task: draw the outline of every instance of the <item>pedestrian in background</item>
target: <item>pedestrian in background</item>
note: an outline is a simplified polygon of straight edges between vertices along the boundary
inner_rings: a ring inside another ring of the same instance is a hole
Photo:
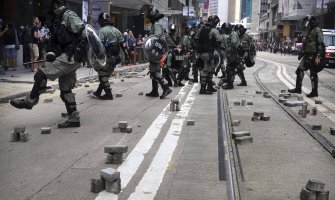
[[[127,64],[135,64],[135,50],[136,40],[131,30],[129,30],[128,33],[127,44],[128,42],[128,47],[129,63]]]
[[[4,43],[4,47],[6,63],[5,70],[7,70],[7,68],[12,68],[13,71],[17,71],[16,70],[17,50],[19,49],[19,42],[17,32],[12,23],[9,23],[8,25],[8,29],[4,35],[3,34]]]
[[[34,62],[38,60],[39,56],[39,51],[38,44],[41,39],[39,35],[38,34],[38,26],[39,22],[40,22],[38,17],[33,17],[33,24],[31,30],[31,43],[29,44],[31,53],[31,61]],[[32,67],[31,70],[32,72],[36,72],[39,64],[35,63],[31,65],[33,66]]]

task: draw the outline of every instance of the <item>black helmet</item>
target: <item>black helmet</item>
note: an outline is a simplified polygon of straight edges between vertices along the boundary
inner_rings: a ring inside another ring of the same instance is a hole
[[[238,24],[234,26],[234,31],[235,31],[239,34],[237,35],[242,35],[246,32],[247,28],[246,30],[243,25],[239,24]]]
[[[317,26],[317,22],[314,16],[310,15],[306,15],[308,16],[305,16],[302,22],[302,25],[307,28],[313,28]]]
[[[98,22],[101,27],[107,25],[111,23],[110,21],[110,17],[108,13],[100,13],[98,17]]]
[[[169,27],[170,34],[171,33],[175,33],[177,29],[177,26],[175,24],[171,24]]]
[[[224,34],[229,34],[232,30],[232,25],[229,23],[223,23],[221,27],[222,32],[226,33]]]
[[[214,27],[218,26],[217,25],[220,21],[219,17],[216,15],[212,15],[214,16],[209,16],[208,19],[208,23],[212,25]]]
[[[151,22],[152,23],[156,22],[157,21],[164,17],[164,14],[161,13],[156,9],[152,7],[151,6],[145,14],[145,17],[149,19]]]

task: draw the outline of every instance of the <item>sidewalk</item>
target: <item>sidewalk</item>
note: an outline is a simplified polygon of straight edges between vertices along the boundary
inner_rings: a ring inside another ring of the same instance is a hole
[[[22,65],[21,67],[17,67],[17,71],[10,71],[10,69],[7,71],[2,71],[6,74],[0,74],[0,103],[7,103],[11,99],[20,97],[24,96],[29,93],[33,85],[34,81],[34,73],[31,72],[29,68],[24,68]],[[84,81],[97,78],[97,73],[93,68],[81,67],[76,70],[77,76],[77,81]],[[118,66],[115,71],[119,72],[126,71],[138,67],[147,67],[148,63],[139,64],[130,66]],[[47,85],[53,88],[58,88],[58,78],[54,81],[48,80]]]

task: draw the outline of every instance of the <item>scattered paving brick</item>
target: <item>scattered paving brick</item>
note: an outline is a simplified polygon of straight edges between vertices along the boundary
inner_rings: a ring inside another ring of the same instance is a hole
[[[105,183],[104,179],[100,178],[99,179],[95,178],[96,179],[91,179],[91,192],[96,193],[98,193],[104,190],[105,188]]]
[[[253,102],[247,102],[247,105],[253,105]]]
[[[232,125],[235,126],[239,126],[241,122],[241,120],[233,120]]]
[[[235,142],[238,144],[242,145],[243,144],[252,143],[253,142],[253,138],[250,136],[245,136],[241,137],[235,138]]]
[[[270,121],[270,116],[262,116],[261,115],[260,120],[265,121]]]
[[[122,97],[122,94],[120,93],[116,93],[116,97]]]
[[[331,127],[330,129],[330,133],[331,135],[335,135],[335,128]]]
[[[142,96],[143,94],[143,92],[140,92],[138,95]]]
[[[322,182],[322,181],[315,179],[310,179],[306,185],[306,187],[308,190],[321,192],[324,191],[325,183]]]
[[[315,100],[315,104],[322,104],[322,101],[320,100]]]
[[[285,103],[283,104],[286,106],[292,107],[301,106],[306,102],[302,101],[294,100],[290,100]]]
[[[93,90],[89,90],[88,89],[87,94],[91,94],[95,91]]]
[[[314,125],[316,124],[312,125],[312,130],[321,130],[322,128],[322,126],[318,124],[319,125]]]
[[[195,124],[195,121],[193,120],[187,120],[187,125],[192,126],[196,125]]]
[[[246,106],[246,100],[241,100],[241,106]]]
[[[232,135],[233,139],[240,137],[249,136],[250,136],[250,132],[248,131],[240,131],[238,132],[233,132]]]
[[[241,104],[241,102],[234,102],[234,106],[240,106]]]
[[[51,134],[51,127],[42,127],[41,130],[41,134]]]
[[[53,99],[46,99],[42,102],[46,103],[50,103],[53,102]]]
[[[126,153],[128,150],[128,146],[126,145],[113,145],[105,147],[104,148],[104,152],[107,153]]]
[[[89,85],[85,84],[84,87],[91,87]]]

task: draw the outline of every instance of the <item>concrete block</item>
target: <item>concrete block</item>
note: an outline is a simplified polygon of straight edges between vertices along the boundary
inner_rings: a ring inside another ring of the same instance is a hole
[[[143,94],[143,92],[140,92],[138,95],[142,96]]]
[[[126,121],[119,121],[118,123],[118,127],[121,128],[127,128],[128,124],[128,122]]]
[[[104,190],[105,188],[105,183],[104,179],[100,178],[98,179],[91,179],[91,192],[96,193],[98,193]]]
[[[113,127],[113,133],[117,133],[121,132],[121,129],[118,127]]]
[[[119,172],[116,170],[112,168],[107,168],[100,171],[100,173],[101,177],[107,182],[113,182],[119,179],[120,179],[120,172]]]
[[[126,153],[128,150],[128,146],[126,145],[112,145],[110,146],[104,147],[104,153]]]
[[[42,102],[46,103],[50,103],[53,102],[53,99],[46,99]]]
[[[180,100],[178,99],[172,99],[170,103],[170,111],[180,111],[180,104],[179,106]]]
[[[309,190],[305,187],[303,187],[300,194],[300,199],[303,200],[316,200],[316,193],[315,191],[311,191]]]
[[[121,190],[121,179],[118,179],[118,180],[111,182],[106,182],[105,188],[106,192],[114,193],[115,194],[119,194]]]
[[[121,82],[124,82],[124,79],[121,79]]]
[[[317,107],[313,107],[311,111],[311,115],[317,115]]]
[[[233,139],[246,136],[250,136],[250,132],[248,131],[241,131],[237,132],[233,132],[232,135]]]
[[[240,106],[241,104],[241,102],[234,102],[234,106]]]
[[[235,142],[238,144],[242,145],[243,144],[252,143],[253,142],[253,138],[250,136],[245,136],[241,137],[235,138]]]
[[[319,124],[315,125],[317,124],[313,124],[312,126],[312,130],[321,130],[322,128],[323,127]]]
[[[294,100],[290,100],[285,103],[283,104],[286,106],[292,107],[301,106],[305,103],[304,101]]]
[[[66,118],[68,117],[68,113],[61,113],[61,117]]]
[[[264,116],[264,112],[255,112],[254,111],[253,116],[260,117]]]
[[[41,134],[51,134],[51,127],[42,127],[41,130]]]
[[[261,115],[260,120],[265,121],[270,121],[270,116],[262,116]]]
[[[51,89],[48,89],[44,92],[47,93],[48,93],[52,94],[57,90],[53,88],[49,88]]]
[[[81,87],[83,85],[81,83],[77,83],[76,85],[77,87]]]
[[[121,164],[123,159],[122,158],[122,153],[109,153],[111,154],[107,154],[106,158],[106,162],[104,163],[109,164]]]
[[[120,128],[120,132],[123,133],[127,133],[127,128]]]
[[[298,98],[299,101],[303,101],[304,99],[305,98],[301,95],[299,95]]]
[[[256,94],[262,94],[264,92],[260,91],[256,91]]]
[[[335,135],[335,127],[331,127],[330,129],[330,133],[331,135]]]
[[[246,100],[241,100],[241,106],[246,106]]]
[[[241,122],[241,120],[233,120],[232,122],[232,126],[239,126]]]
[[[11,142],[16,142],[20,141],[20,132],[15,132],[11,133]]]
[[[96,81],[92,80],[89,80],[89,83],[94,83]]]
[[[247,102],[247,105],[253,105],[253,102]]]
[[[322,104],[322,101],[320,100],[315,100],[315,104]]]
[[[255,121],[259,121],[261,119],[257,116],[252,116],[252,119],[250,120]]]
[[[283,95],[284,99],[290,99],[291,97],[291,95],[284,95],[284,97]]]
[[[132,131],[132,126],[127,126],[125,133],[126,132],[127,133],[131,133]]]
[[[87,94],[91,94],[95,91],[93,90],[89,90],[88,89]]]
[[[132,75],[127,75],[124,77],[128,78],[132,78]]]
[[[25,127],[23,126],[17,126],[19,127],[14,127],[14,133],[20,133],[25,132]]]
[[[85,84],[84,87],[91,87],[89,85]]]
[[[286,93],[288,91],[284,90],[281,90],[281,93]]]
[[[307,114],[307,110],[308,104],[303,104],[302,109],[302,113],[301,117],[304,118],[306,118]]]
[[[283,93],[279,94],[279,97],[284,97],[286,95],[290,95],[292,97],[298,97],[298,94],[294,93]]]
[[[116,93],[116,97],[121,97],[124,96],[120,93]]]
[[[271,98],[271,95],[267,94],[263,96],[266,98]]]
[[[321,182],[320,180],[314,179],[310,179],[306,185],[306,188],[311,191],[315,191],[320,192],[324,191],[325,183]]]
[[[26,131],[22,133],[20,133],[20,140],[21,142],[25,142],[29,141],[30,137],[29,139],[29,133]]]
[[[279,102],[282,103],[286,103],[287,101],[287,99],[283,98],[279,98]]]
[[[195,124],[195,121],[193,120],[187,120],[187,125],[192,126],[196,125]]]
[[[324,191],[322,192],[316,192],[316,200],[329,200],[329,191]]]

